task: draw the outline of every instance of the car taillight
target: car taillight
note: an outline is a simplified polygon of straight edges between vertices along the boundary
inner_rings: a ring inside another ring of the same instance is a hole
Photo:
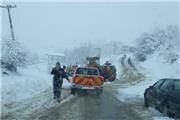
[[[76,79],[80,78],[80,76],[76,75],[74,76],[73,77],[73,83],[75,80]]]
[[[104,81],[104,77],[100,76],[99,79],[102,81]]]

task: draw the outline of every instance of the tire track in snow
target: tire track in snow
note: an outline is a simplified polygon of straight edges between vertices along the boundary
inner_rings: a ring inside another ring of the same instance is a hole
[[[53,95],[52,88],[49,88],[45,90],[38,93],[32,97],[27,99],[24,99],[23,101],[10,104],[5,106],[1,108],[5,110],[2,111],[1,118],[3,120],[8,120],[13,119],[17,120],[22,119],[22,120],[32,118],[30,117],[34,118],[33,117],[32,115],[44,110],[44,109],[48,109],[52,107],[63,104],[67,100],[72,98],[68,89],[63,89],[62,92],[62,96],[64,96],[64,100],[63,98],[62,103],[59,103],[55,100],[53,100]]]

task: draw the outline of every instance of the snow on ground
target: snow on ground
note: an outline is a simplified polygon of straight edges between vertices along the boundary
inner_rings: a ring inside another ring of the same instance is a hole
[[[9,73],[9,75],[4,75],[4,73],[1,77],[1,82],[2,84],[1,89],[1,93],[2,97],[1,102],[2,113],[1,115],[3,119],[8,119],[6,120],[17,118],[22,119],[26,119],[26,117],[32,114],[36,114],[39,110],[41,112],[42,110],[47,109],[60,105],[57,101],[53,99],[53,91],[52,82],[53,76],[51,76],[48,67],[47,63],[38,63],[40,64],[29,65],[25,68],[20,68],[18,69],[18,73]],[[62,94],[62,99],[61,103],[64,103],[72,98],[69,89],[63,89]],[[72,85],[65,80],[64,80],[63,84],[63,88],[68,88]]]
[[[138,97],[143,98],[143,94],[146,88],[147,88],[151,85],[152,85],[157,81],[162,78],[180,78],[180,71],[179,64],[177,63],[171,64],[167,63],[163,63],[161,58],[159,57],[155,54],[155,55],[146,61],[142,63],[141,62],[141,67],[143,67],[143,69],[139,72],[141,72],[146,75],[146,80],[139,83],[135,85],[131,86],[127,88],[119,89],[118,90],[121,95],[121,100],[124,99],[131,99],[135,97]]]
[[[174,119],[167,117],[153,117],[153,120],[174,120]]]
[[[147,60],[141,64],[146,70],[146,73],[145,73],[147,77],[148,75],[149,79],[153,79],[157,80],[163,78],[180,78],[180,61],[178,60],[179,61],[172,64],[168,63],[164,63],[166,62],[162,60],[161,56],[158,56],[158,54],[155,54],[149,58],[147,59],[149,60]]]
[[[143,106],[143,97],[145,89],[152,85],[157,81],[162,78],[180,78],[180,73],[179,62],[171,64],[163,62],[162,58],[156,54],[153,55],[153,56],[144,62],[139,65],[141,66],[135,66],[138,67],[138,71],[142,73],[146,76],[146,80],[134,85],[124,88],[120,88],[117,90],[118,94],[117,97],[120,101],[130,103],[135,103],[141,101],[141,106]],[[167,117],[163,117],[162,114],[153,108],[146,110],[141,114],[145,114],[146,117],[148,115],[146,114],[150,114],[154,115],[153,120],[171,120],[171,119]]]
[[[2,81],[1,79],[2,85],[2,99],[3,103],[16,101],[16,102],[32,97],[36,94],[41,92],[49,88],[53,89],[52,88],[52,77],[48,71],[47,67],[47,63],[42,63],[38,64],[30,65],[28,67],[24,68],[19,68],[19,70],[17,74],[13,73],[11,73],[8,75],[2,75]],[[64,80],[63,87],[64,88],[70,87],[71,84]]]
[[[148,108],[146,112],[143,114],[153,114],[152,119],[155,120],[175,120],[173,118],[165,117],[167,116],[162,116],[162,113],[161,113],[155,109],[151,107],[149,108]]]
[[[144,92],[144,90],[148,87],[150,87],[148,86],[154,83],[154,81],[149,81],[145,80],[147,81],[143,81],[135,85],[131,86],[127,88],[122,88],[118,89],[118,93],[120,94],[119,98],[121,101],[125,101],[135,99],[138,97],[139,98],[143,98]]]

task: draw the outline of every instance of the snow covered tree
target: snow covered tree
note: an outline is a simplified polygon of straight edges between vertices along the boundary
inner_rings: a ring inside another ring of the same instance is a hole
[[[11,71],[15,72],[17,71],[17,67],[22,67],[26,64],[27,60],[26,58],[27,58],[26,50],[25,49],[18,41],[6,39],[7,40],[3,40],[2,43],[2,52],[1,65],[5,68]]]
[[[153,32],[149,33],[144,33],[138,38],[137,42],[135,55],[137,59],[137,60],[141,61],[145,61],[149,55],[151,55],[155,53],[155,52],[159,52],[158,54],[163,57],[165,58],[163,59],[167,61],[165,62],[170,62],[175,61],[178,57],[180,55],[176,54],[179,52],[177,52],[179,48],[179,30],[177,25],[170,25],[166,28],[156,28]]]
[[[158,49],[158,54],[162,56],[164,60],[164,62],[170,63],[174,63],[177,59],[179,59],[180,44],[179,37],[179,29],[177,25],[171,25],[167,27],[165,31],[164,40],[163,38],[162,44]]]
[[[147,55],[152,54],[155,50],[155,49],[153,44],[155,40],[154,40],[152,35],[148,33],[144,33],[138,38],[137,51],[135,53],[136,57],[139,61],[143,61],[146,60]]]

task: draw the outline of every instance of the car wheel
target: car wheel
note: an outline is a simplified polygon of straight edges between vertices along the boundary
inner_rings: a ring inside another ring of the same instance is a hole
[[[161,111],[165,116],[169,116],[170,115],[169,110],[168,104],[166,103],[165,102],[162,106]]]
[[[103,91],[103,89],[97,89],[96,92],[97,95],[101,95]]]
[[[149,107],[149,104],[147,98],[144,98],[144,105],[145,107]]]
[[[149,103],[146,95],[148,94],[144,95],[144,105],[145,107],[149,107]]]

